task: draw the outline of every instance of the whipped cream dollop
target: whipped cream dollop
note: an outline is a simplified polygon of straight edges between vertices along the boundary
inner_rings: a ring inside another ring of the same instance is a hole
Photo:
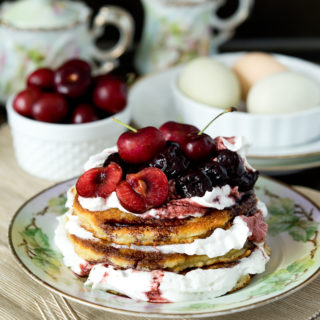
[[[236,284],[241,277],[248,274],[254,275],[265,271],[265,266],[269,259],[262,246],[256,248],[249,257],[241,259],[238,264],[230,268],[208,269],[202,269],[198,268],[183,274],[158,270],[149,272],[130,269],[122,270],[102,264],[98,264],[93,267],[85,284],[95,289],[108,290],[113,290],[135,299],[154,302],[174,302],[190,300],[198,300],[212,298],[220,296],[228,292],[235,287]]]
[[[118,150],[117,146],[113,146],[105,149],[99,153],[96,154],[89,157],[88,161],[84,164],[84,171],[86,171],[90,169],[98,167],[102,167],[106,159],[110,154],[118,152]]]

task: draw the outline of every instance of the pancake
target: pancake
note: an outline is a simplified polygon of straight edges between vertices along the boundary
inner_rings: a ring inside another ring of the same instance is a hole
[[[164,149],[157,153],[151,162],[139,164],[136,168],[137,173],[129,176],[122,173],[131,170],[114,147],[106,149],[90,158],[85,166],[85,171],[76,184],[67,194],[67,212],[58,218],[59,224],[55,233],[55,242],[62,254],[64,264],[79,276],[88,276],[84,286],[89,286],[94,290],[101,290],[123,295],[140,301],[165,302],[196,301],[221,296],[238,290],[246,286],[254,275],[263,273],[271,251],[265,244],[267,225],[264,219],[267,215],[267,208],[255,195],[253,188],[259,173],[248,164],[243,153],[244,141],[235,137],[226,138],[220,137],[214,140],[215,148],[208,158],[192,162],[183,169],[179,163],[185,156],[178,144],[167,143]],[[152,167],[158,165],[158,161],[172,162],[179,167],[174,175],[165,168]]]
[[[74,249],[78,256],[87,261],[91,264],[102,263],[108,264],[122,269],[130,268],[147,271],[160,269],[170,271],[179,272],[186,269],[210,266],[217,264],[234,262],[242,258],[249,256],[253,250],[254,246],[250,241],[240,250],[233,249],[223,256],[211,258],[205,255],[191,255],[176,253],[165,254],[160,252],[150,251],[146,251],[124,248],[116,248],[106,241],[100,240],[92,240],[80,238],[72,234],[68,234],[68,238],[74,244]]]
[[[189,217],[182,219],[175,218],[171,219],[143,218],[138,215],[127,213],[115,208],[103,211],[91,211],[84,208],[80,205],[77,194],[75,193],[73,208],[73,212],[78,217],[82,227],[91,232],[97,238],[122,245],[155,245],[186,243],[191,243],[196,239],[208,237],[216,228],[228,229],[231,225],[233,217],[240,215],[250,215],[256,208],[257,200],[253,192],[248,192],[240,201],[230,208],[222,210],[208,208],[206,214],[200,217]]]

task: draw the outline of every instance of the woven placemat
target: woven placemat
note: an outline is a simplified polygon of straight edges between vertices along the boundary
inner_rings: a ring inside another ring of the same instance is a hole
[[[43,189],[53,184],[52,182],[36,178],[26,173],[20,168],[15,160],[9,127],[5,124],[0,130],[0,275],[0,319],[31,320],[42,319],[34,301],[41,301],[41,296],[45,299],[51,308],[59,314],[58,310],[48,290],[35,282],[21,270],[11,255],[7,243],[7,229],[11,218],[17,209],[29,198]],[[320,277],[315,281],[290,296],[262,307],[218,318],[224,320],[236,319],[241,320],[264,320],[297,319],[306,320],[317,311],[320,310]],[[81,320],[99,320],[105,319],[112,320],[129,319],[134,317],[114,314],[82,305],[74,302],[70,302]],[[300,191],[320,205],[320,192],[303,187],[295,187]],[[139,317],[139,319],[152,319],[147,317]],[[57,319],[64,319],[61,317],[57,316]]]

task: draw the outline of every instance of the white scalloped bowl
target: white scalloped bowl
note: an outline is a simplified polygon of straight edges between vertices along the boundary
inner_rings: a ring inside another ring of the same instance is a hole
[[[279,114],[252,114],[245,112],[235,112],[230,114],[226,114],[221,117],[205,131],[212,136],[222,135],[223,136],[245,136],[249,141],[253,148],[262,148],[271,147],[278,148],[290,146],[299,145],[320,139],[320,105],[310,109],[293,113]],[[191,123],[202,129],[215,115],[219,114],[222,110],[196,101],[187,96],[178,88],[177,81],[179,73],[173,79],[171,85],[177,113],[185,123]],[[288,67],[289,70],[295,71],[309,76],[315,80],[320,86],[320,67],[312,63],[297,58],[276,54],[274,56],[279,62]],[[230,67],[245,53],[240,53],[220,54],[213,57]]]
[[[111,117],[96,121],[84,124],[55,124],[42,122],[30,119],[20,115],[12,108],[13,96],[8,99],[6,106],[13,139],[15,153],[18,163],[24,170],[33,175],[50,180],[56,181],[63,180],[74,177],[82,173],[84,164],[92,154],[99,152],[105,148],[115,145],[119,135],[127,129],[114,122]],[[128,124],[131,118],[131,106],[129,101],[125,109],[114,116],[120,120]]]

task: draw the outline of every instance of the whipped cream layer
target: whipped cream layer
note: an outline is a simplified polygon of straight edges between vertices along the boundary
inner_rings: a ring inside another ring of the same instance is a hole
[[[265,266],[269,259],[268,255],[264,251],[263,245],[258,246],[249,257],[241,259],[238,264],[230,268],[210,269],[195,269],[188,272],[184,275],[172,272],[168,272],[160,270],[150,271],[141,271],[133,269],[120,270],[109,265],[101,264],[92,265],[81,258],[75,253],[73,244],[69,240],[66,233],[66,215],[59,217],[59,225],[55,232],[55,243],[64,256],[63,261],[66,266],[71,268],[72,271],[81,276],[89,274],[88,278],[85,285],[90,286],[94,289],[109,290],[113,290],[133,298],[145,301],[162,302],[172,302],[198,299],[213,298],[224,294],[228,292],[234,287],[241,276],[248,274],[255,274],[264,272]]]
[[[63,262],[65,266],[70,267],[73,272],[81,276],[87,273],[91,266],[88,262],[81,258],[76,254],[74,250],[74,246],[69,240],[67,236],[65,227],[66,221],[66,215],[71,216],[71,214],[67,212],[65,215],[58,217],[58,226],[55,231],[54,241],[56,245],[62,254],[63,256]]]
[[[90,286],[94,289],[109,290],[113,290],[128,296],[134,299],[153,302],[174,302],[190,300],[198,300],[212,298],[220,296],[228,292],[234,288],[241,276],[249,274],[254,275],[265,271],[265,266],[269,259],[262,246],[256,248],[249,257],[241,259],[238,264],[230,268],[208,269],[202,269],[198,268],[184,274],[180,274],[158,270],[152,271],[140,271],[132,269],[120,270],[113,267],[102,264],[95,265],[91,270],[85,285]]]
[[[136,215],[142,218],[185,218],[189,216],[196,217],[202,216],[207,211],[203,208],[214,208],[220,210],[230,207],[236,204],[236,202],[242,198],[243,194],[238,192],[238,187],[231,187],[228,185],[220,187],[214,187],[212,191],[208,191],[201,197],[194,197],[176,200],[169,202],[166,208],[153,208],[141,214],[136,214],[125,209],[121,204],[115,192],[112,192],[108,198],[97,197],[87,198],[79,196],[78,201],[82,207],[91,211],[104,211],[112,208],[116,208],[122,211]],[[173,203],[175,207],[183,207],[187,204],[191,210],[174,210],[172,207]]]
[[[226,230],[219,228],[215,229],[211,235],[203,239],[197,239],[190,243],[182,244],[174,244],[154,246],[120,245],[111,242],[110,245],[116,248],[122,248],[152,252],[160,252],[165,254],[176,253],[191,255],[206,255],[210,258],[218,257],[224,255],[233,249],[242,249],[248,239],[260,243],[265,241],[267,230],[267,226],[263,219],[267,214],[266,206],[260,201],[258,201],[257,208],[257,212],[253,215],[249,217],[243,216],[236,216],[230,228]],[[65,215],[66,220],[65,224],[65,228],[68,233],[74,235],[79,238],[98,241],[99,239],[93,236],[93,234],[82,227],[78,218],[76,215],[72,215],[72,210],[71,207]]]

